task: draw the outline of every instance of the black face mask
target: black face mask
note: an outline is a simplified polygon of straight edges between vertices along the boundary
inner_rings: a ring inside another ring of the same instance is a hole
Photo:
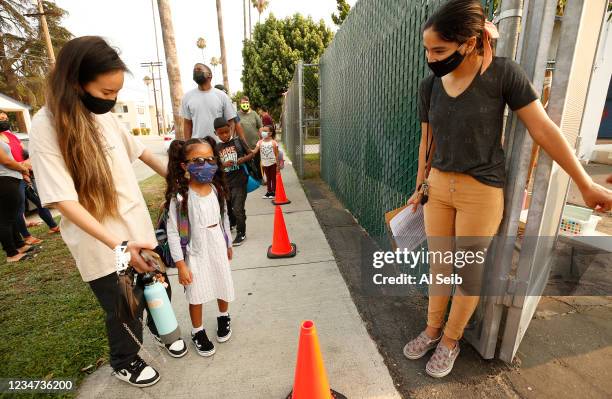
[[[206,81],[208,78],[204,71],[194,71],[193,74],[193,80],[199,85],[203,85]]]
[[[81,97],[82,102],[89,111],[96,114],[104,114],[108,112],[115,106],[117,99],[111,100],[104,99],[93,96],[86,91]]]
[[[458,49],[448,57],[442,60],[433,62],[428,62],[429,68],[433,71],[434,75],[438,77],[442,77],[446,75],[454,70],[461,64],[465,57],[465,56],[460,53]]]
[[[10,129],[10,123],[7,121],[0,121],[0,132],[2,132],[6,131]]]

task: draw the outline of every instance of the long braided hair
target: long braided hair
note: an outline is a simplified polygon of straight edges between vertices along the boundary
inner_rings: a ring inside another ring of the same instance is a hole
[[[213,138],[208,136],[204,138],[194,138],[187,141],[178,140],[174,140],[171,144],[168,151],[168,173],[166,178],[165,209],[169,209],[171,200],[179,194],[182,196],[183,200],[181,205],[184,212],[187,212],[188,206],[188,200],[189,180],[183,167],[187,160],[187,156],[192,146],[200,144],[210,145],[217,160],[218,169],[213,178],[212,184],[215,186],[221,212],[225,212],[225,203],[229,196],[229,191],[227,187],[220,157],[216,147],[216,143]]]

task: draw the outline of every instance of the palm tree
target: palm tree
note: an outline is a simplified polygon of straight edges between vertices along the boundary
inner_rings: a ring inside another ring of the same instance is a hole
[[[204,62],[204,48],[206,48],[206,40],[202,37],[201,37],[197,39],[196,46],[201,49],[202,55],[202,59]]]
[[[173,113],[174,125],[177,138],[183,139],[182,123],[179,111],[181,101],[183,93],[177,56],[171,11],[169,3],[169,0],[158,0],[158,10],[163,40],[164,50],[166,57],[166,64],[170,89],[171,98]]]
[[[216,73],[216,67],[221,64],[221,60],[217,57],[212,57],[210,61],[210,63],[213,68],[213,73],[217,74]]]
[[[252,2],[253,7],[257,9],[258,11],[259,16],[258,18],[258,22],[261,23],[261,15],[264,11],[269,5],[269,1],[267,0],[251,0]]]
[[[217,15],[219,35],[221,54],[221,59],[223,78],[223,83],[227,91],[229,92],[229,83],[227,69],[227,60],[223,29],[223,21],[221,4],[221,0],[216,0]]]

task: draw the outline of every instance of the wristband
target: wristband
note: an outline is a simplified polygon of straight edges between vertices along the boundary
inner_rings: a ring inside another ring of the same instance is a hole
[[[124,241],[114,249],[115,257],[115,263],[117,274],[122,274],[129,267],[129,263],[131,259],[131,254],[126,251],[127,247],[128,241]]]

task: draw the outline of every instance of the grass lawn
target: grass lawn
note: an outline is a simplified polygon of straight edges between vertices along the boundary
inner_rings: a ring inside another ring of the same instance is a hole
[[[320,176],[320,154],[304,154],[304,179],[316,178]]]
[[[71,256],[60,236],[47,234],[47,225],[30,229],[32,234],[44,240],[36,257],[28,262],[7,265],[3,251],[0,257],[0,267],[3,277],[0,282],[0,378],[72,378],[79,382],[87,375],[82,369],[92,365],[90,372],[108,360],[108,352],[103,313],[88,284],[83,282]],[[141,188],[155,221],[163,197],[164,181],[157,175],[142,182]]]
[[[320,137],[308,137],[305,141],[305,145],[321,144],[320,143]]]

